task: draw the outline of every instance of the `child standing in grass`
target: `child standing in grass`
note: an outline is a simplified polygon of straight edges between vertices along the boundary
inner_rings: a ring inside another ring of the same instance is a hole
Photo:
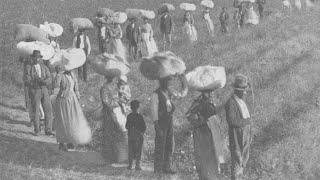
[[[126,124],[126,128],[128,131],[128,146],[129,150],[128,152],[129,162],[128,169],[131,170],[132,168],[132,164],[134,159],[136,160],[136,164],[135,169],[137,170],[141,170],[140,162],[143,143],[143,135],[146,129],[146,126],[143,117],[138,111],[140,103],[139,101],[135,100],[134,100],[130,103],[132,112],[128,115]]]

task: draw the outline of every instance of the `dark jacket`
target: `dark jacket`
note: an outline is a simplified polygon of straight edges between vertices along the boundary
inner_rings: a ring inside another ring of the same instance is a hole
[[[157,93],[159,102],[158,109],[159,127],[164,128],[172,126],[173,121],[173,114],[175,110],[175,107],[171,100],[171,95],[169,95],[169,100],[171,101],[172,107],[170,112],[167,111],[167,102],[166,104],[167,99],[163,93],[162,93],[160,89],[156,90],[155,93]]]
[[[126,37],[130,44],[133,45],[137,45],[139,43],[140,35],[140,25],[137,23],[130,23],[126,28]],[[131,26],[134,25],[134,27]]]
[[[161,33],[169,34],[171,33],[173,24],[171,15],[168,13],[166,13],[162,15],[160,19],[160,29]]]
[[[51,77],[50,71],[49,71],[48,67],[47,67],[42,63],[38,63],[40,64],[41,72],[41,78],[38,77],[36,70],[34,66],[34,65],[27,66],[26,83],[28,86],[34,89],[39,89],[45,87],[47,87],[52,82]]]
[[[136,134],[136,132],[137,132],[142,135],[146,130],[146,124],[145,124],[143,116],[141,114],[132,112],[127,116],[126,129],[128,129],[128,135]]]
[[[219,17],[220,22],[224,24],[227,24],[227,22],[229,18],[229,14],[225,11],[221,12],[221,13]]]
[[[234,127],[243,127],[250,124],[250,118],[247,119],[243,119],[240,111],[241,111],[239,106],[237,102],[234,97],[233,95],[227,102],[225,106],[226,115],[226,119],[229,126]]]

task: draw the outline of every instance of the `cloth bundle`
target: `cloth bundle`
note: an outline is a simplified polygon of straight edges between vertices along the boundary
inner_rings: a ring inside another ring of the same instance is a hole
[[[114,13],[114,11],[108,8],[99,8],[97,12],[97,15],[100,16],[105,16],[109,17],[113,15]]]
[[[144,17],[150,19],[154,19],[155,18],[155,14],[154,11],[146,10],[141,10],[142,17]]]
[[[212,8],[214,8],[214,4],[212,0],[203,0],[202,2],[201,0],[201,5],[205,7]]]
[[[34,50],[39,50],[41,53],[43,61],[44,60],[48,60],[54,56],[55,52],[54,48],[50,45],[40,41],[38,41],[26,42],[22,41],[17,44],[17,50],[20,56],[27,57],[31,55],[32,55]]]
[[[226,76],[225,69],[224,67],[216,66],[199,66],[192,71],[187,74],[186,77],[189,87],[195,90],[201,91],[206,90],[213,90],[224,87],[226,83]]]
[[[84,29],[84,30],[88,29],[92,29],[94,26],[92,22],[87,18],[75,18],[71,19],[71,20],[70,24],[75,34],[79,29]]]
[[[41,29],[48,33],[49,36],[54,37],[58,37],[62,35],[63,31],[63,27],[60,25],[55,23],[51,23],[45,22],[44,24],[40,24],[40,29]]]
[[[110,21],[114,23],[123,24],[125,21],[126,23],[127,17],[126,13],[122,12],[116,12],[110,17]]]
[[[183,74],[185,72],[186,68],[184,61],[173,53],[169,51],[165,52],[157,53],[155,53],[155,55],[151,57],[145,57],[140,65],[140,71],[144,77],[145,76],[148,79],[152,80],[156,80],[162,78],[179,74]]]
[[[50,42],[48,38],[48,33],[37,27],[29,24],[19,24],[16,26],[15,33],[15,40],[20,41],[39,41],[43,42],[47,44],[51,43]]]
[[[164,13],[165,12],[174,11],[175,9],[175,7],[171,4],[167,3],[163,3],[159,9],[158,10],[158,14],[160,15]]]
[[[69,48],[71,49],[62,50],[56,53],[54,57],[51,59],[49,61],[50,66],[55,66],[60,65],[62,66],[64,70],[70,70],[75,69],[82,66],[85,63],[86,59],[86,55],[83,49],[77,48]]]
[[[105,54],[101,54],[93,58],[91,57],[89,60],[90,63],[95,72],[105,76],[112,77],[117,76],[124,75],[128,74],[130,70],[128,66],[124,64],[122,59],[120,58],[122,57],[115,56],[110,54],[104,53]]]
[[[141,9],[126,9],[125,11],[127,15],[128,18],[140,18],[142,14],[141,13]]]
[[[196,9],[196,5],[195,5],[191,3],[181,3],[180,6],[180,8],[186,11],[195,11]]]

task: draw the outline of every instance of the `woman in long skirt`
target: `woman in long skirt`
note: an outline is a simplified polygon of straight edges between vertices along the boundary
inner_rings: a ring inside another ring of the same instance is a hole
[[[210,36],[214,36],[214,25],[212,20],[210,16],[210,11],[208,7],[206,7],[203,13],[204,20],[205,20],[208,31]]]
[[[127,58],[126,49],[121,40],[121,39],[123,35],[122,28],[121,30],[120,24],[114,23],[113,22],[113,27],[109,29],[110,44],[112,52],[112,54],[116,55],[122,58],[123,59],[125,64],[129,64],[127,62]]]
[[[188,38],[191,43],[195,42],[196,40],[197,42],[197,31],[194,25],[194,19],[190,11],[186,11],[183,19],[184,26],[183,27],[184,31]]]
[[[193,133],[195,157],[196,167],[200,180],[216,180],[219,169],[219,159],[222,159],[222,142],[220,133],[218,125],[216,122],[210,122],[215,119],[209,120],[209,118],[216,114],[216,108],[212,100],[212,96],[211,91],[202,91],[202,94],[195,100],[187,113],[188,120],[189,120],[193,127]]]
[[[54,107],[55,113],[55,120],[54,124],[56,132],[56,138],[59,145],[59,149],[66,151],[69,149],[65,145],[70,145],[85,144],[90,142],[91,138],[91,131],[78,100],[80,97],[78,89],[77,80],[75,76],[69,71],[67,71],[62,74],[60,81],[57,85],[56,83],[55,92],[58,92]]]
[[[151,56],[156,52],[158,52],[158,48],[154,39],[153,34],[153,30],[148,18],[144,17],[143,19],[144,23],[141,28],[141,40],[142,38],[141,45],[141,52],[143,57],[150,56]]]
[[[120,112],[115,112],[114,109],[120,109],[119,100],[119,90],[117,86],[118,78],[116,77],[106,77],[106,81],[103,85],[100,91],[100,95],[103,107],[103,112],[102,110],[104,120],[103,121],[103,127],[104,131],[103,132],[104,136],[103,147],[103,155],[105,158],[117,163],[125,162],[128,158],[127,132],[123,131],[121,125],[118,121],[117,117],[118,117],[116,113],[122,113]]]

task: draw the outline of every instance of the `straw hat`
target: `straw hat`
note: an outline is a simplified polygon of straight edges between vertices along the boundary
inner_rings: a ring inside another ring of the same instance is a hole
[[[224,67],[214,66],[199,66],[192,71],[187,74],[186,77],[189,87],[195,90],[200,91],[209,90],[213,90],[224,87],[226,83],[226,76],[225,69]]]
[[[212,8],[214,8],[214,4],[212,0],[203,0],[202,2],[201,0],[201,5],[205,7]]]
[[[196,9],[196,5],[195,5],[191,3],[181,3],[180,6],[180,8],[186,11],[195,11]]]
[[[121,58],[121,57],[110,54],[104,53],[93,57],[89,57],[89,61],[92,67],[96,73],[106,76],[111,77],[125,75],[129,73],[130,69],[127,65],[124,64],[122,59]]]
[[[114,23],[123,24],[125,21],[126,23],[127,17],[126,13],[122,12],[116,12],[110,17],[110,21]]]
[[[245,75],[239,74],[235,76],[235,80],[233,84],[234,89],[237,90],[243,91],[247,89],[249,86],[248,78]]]
[[[173,53],[169,51],[165,52],[157,53],[155,53],[155,55],[151,57],[147,57],[143,58],[143,60],[140,65],[140,72],[141,72],[143,76],[150,80],[155,80],[178,74],[182,74],[185,72],[186,68],[185,64],[182,59],[177,56]]]

